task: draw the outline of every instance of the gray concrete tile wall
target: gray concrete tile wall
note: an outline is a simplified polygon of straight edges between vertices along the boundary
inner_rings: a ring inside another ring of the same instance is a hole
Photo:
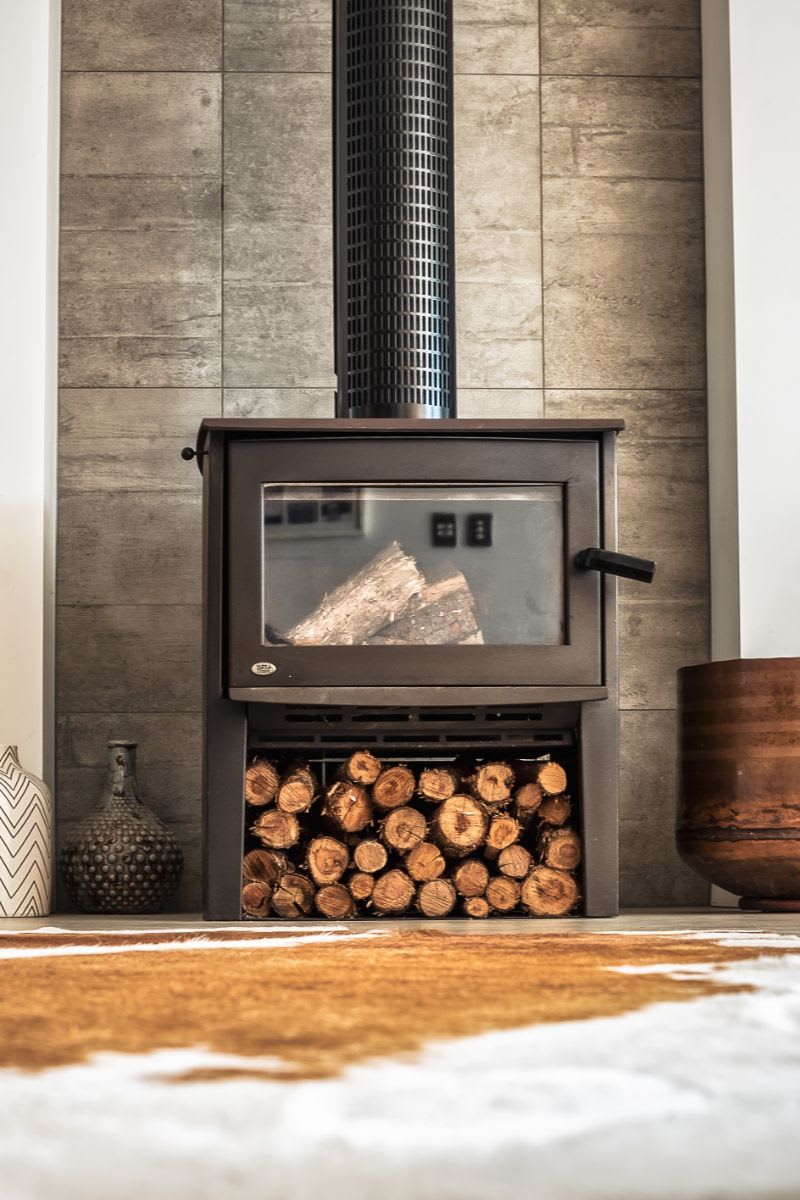
[[[59,825],[63,835],[94,804],[102,786],[107,737],[139,738],[142,792],[177,830],[188,855],[178,908],[199,907],[199,540],[200,476],[177,457],[203,416],[327,416],[333,412],[330,191],[330,9],[327,0],[225,0],[202,0],[64,1],[62,161],[60,479],[58,592]],[[629,426],[620,443],[620,527],[623,547],[660,559],[652,591],[622,586],[622,899],[629,904],[695,903],[706,893],[673,850],[675,666],[705,657],[708,638],[699,7],[698,1],[586,0],[455,0],[457,277],[459,410],[463,416],[624,416]]]

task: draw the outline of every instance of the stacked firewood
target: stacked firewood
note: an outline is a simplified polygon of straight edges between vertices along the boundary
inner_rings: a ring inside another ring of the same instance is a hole
[[[457,760],[448,766],[427,766],[416,774],[409,766],[383,763],[368,750],[358,750],[342,763],[337,780],[324,791],[308,762],[295,762],[281,771],[274,762],[256,756],[247,768],[246,789],[252,848],[244,854],[242,904],[245,916],[297,918],[316,912],[334,920],[362,915],[398,916],[414,910],[427,917],[440,918],[459,913],[478,918],[515,912],[540,917],[563,916],[574,909],[580,896],[574,874],[581,858],[581,839],[569,823],[572,810],[564,768],[554,761],[482,762]]]

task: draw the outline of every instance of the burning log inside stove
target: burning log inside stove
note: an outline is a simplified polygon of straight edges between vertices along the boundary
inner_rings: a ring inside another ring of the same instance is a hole
[[[345,759],[329,786],[323,789],[309,764],[295,761],[282,769],[257,755],[248,766],[245,794],[251,812],[250,837],[243,861],[242,910],[254,920],[271,915],[293,919],[315,911],[330,920],[369,915],[399,916],[414,911],[435,919],[459,912],[475,918],[516,912],[533,916],[566,916],[580,899],[575,873],[581,861],[581,836],[567,823],[572,811],[564,766],[553,761],[517,762],[463,760],[414,769],[404,763],[384,762],[365,749]],[[296,813],[285,811],[287,787]],[[264,794],[274,792],[273,799],[265,803]]]
[[[483,644],[484,640],[477,618],[474,598],[464,573],[455,570],[435,581],[427,580],[412,557],[395,540],[323,599],[318,606],[301,621],[283,634],[267,627],[268,640],[273,643],[299,645],[418,645]],[[373,780],[349,777],[354,782],[369,782]]]

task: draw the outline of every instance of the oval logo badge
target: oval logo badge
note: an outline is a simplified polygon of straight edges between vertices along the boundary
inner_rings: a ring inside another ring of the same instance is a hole
[[[276,665],[270,662],[256,662],[251,667],[251,672],[256,675],[261,676],[267,676],[275,673],[277,669]]]

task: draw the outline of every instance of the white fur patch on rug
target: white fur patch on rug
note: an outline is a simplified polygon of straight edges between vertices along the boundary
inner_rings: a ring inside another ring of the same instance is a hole
[[[743,962],[675,964],[675,973],[737,985],[748,990],[650,1006],[618,1016],[516,1028],[430,1043],[417,1055],[355,1064],[332,1078],[286,1081],[274,1078],[234,1077],[177,1085],[169,1079],[226,1068],[274,1071],[277,1062],[213,1053],[203,1047],[138,1054],[100,1054],[85,1063],[33,1072],[0,1070],[0,1195],[3,1200],[517,1200],[762,1200],[800,1197],[800,937],[702,934],[731,945],[761,947],[765,954]],[[344,936],[335,926],[288,928],[265,938],[264,953],[287,954],[296,939]],[[103,954],[156,951],[131,939],[127,945],[97,947]],[[0,959],[38,951],[17,949],[12,936],[0,938]],[[671,970],[664,966],[611,968],[627,971]],[[52,947],[54,988],[59,948]],[[798,952],[771,957],[777,947]]]

